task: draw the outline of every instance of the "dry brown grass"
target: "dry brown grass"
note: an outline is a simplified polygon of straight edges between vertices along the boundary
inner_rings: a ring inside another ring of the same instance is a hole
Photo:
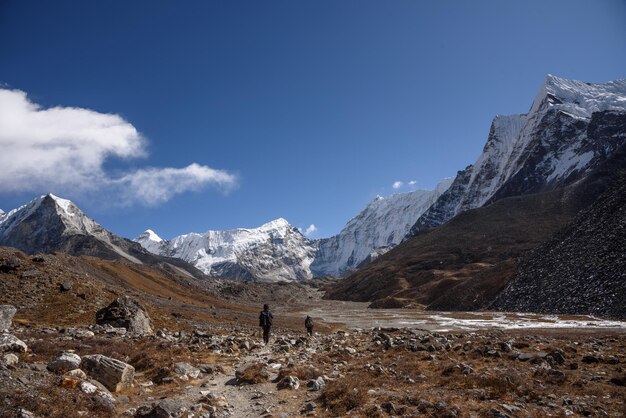
[[[365,406],[369,400],[369,396],[367,392],[371,387],[375,387],[375,383],[369,379],[365,379],[360,376],[351,376],[336,381],[330,382],[323,391],[319,399],[321,403],[328,411],[333,416],[340,416],[358,408]]]
[[[278,374],[278,381],[282,380],[285,376],[294,376],[301,380],[305,382],[309,380],[315,379],[323,374],[318,368],[310,365],[299,365],[297,366],[292,366],[281,368]]]
[[[339,416],[350,412],[359,416],[404,416],[453,417],[462,418],[491,416],[494,408],[504,411],[502,404],[523,406],[522,416],[536,418],[549,415],[557,417],[566,414],[563,399],[570,398],[574,403],[569,409],[580,415],[599,416],[606,413],[610,416],[623,416],[626,387],[611,382],[610,378],[621,374],[625,363],[626,336],[620,335],[602,336],[595,332],[592,336],[581,335],[574,337],[571,332],[567,335],[557,334],[556,338],[544,333],[540,336],[518,335],[514,337],[523,351],[562,351],[566,358],[566,363],[549,368],[545,363],[517,360],[504,353],[499,357],[477,355],[474,351],[457,350],[429,352],[411,352],[405,345],[386,350],[381,346],[366,346],[359,350],[359,356],[347,357],[340,355],[318,354],[312,364],[322,369],[325,374],[341,361],[347,361],[340,371],[344,376],[329,384],[318,400],[326,410],[320,410],[321,416]],[[587,364],[580,360],[590,352],[603,359],[618,358],[618,363],[601,360],[597,363]],[[467,341],[477,341],[477,336],[464,335],[452,342],[462,345]],[[492,333],[489,338],[506,339],[511,335]],[[391,413],[385,411],[384,404],[391,401],[395,410]],[[365,388],[366,399],[354,399]],[[471,366],[471,372],[463,374],[464,366]],[[579,364],[576,370],[569,369],[572,363]],[[367,389],[376,389],[368,395]],[[371,364],[374,370],[364,366]]]
[[[66,418],[78,416],[79,411],[83,411],[86,416],[96,418],[106,418],[114,415],[114,411],[108,408],[93,395],[88,395],[77,389],[62,388],[59,384],[59,379],[55,379],[51,382],[47,382],[24,389],[2,394],[2,400],[0,404],[0,417],[14,417],[21,408],[26,409],[39,417],[54,418]]]
[[[256,384],[265,382],[269,380],[269,375],[265,368],[264,364],[258,363],[249,366],[240,372],[237,372],[237,378],[239,383],[250,384]]]

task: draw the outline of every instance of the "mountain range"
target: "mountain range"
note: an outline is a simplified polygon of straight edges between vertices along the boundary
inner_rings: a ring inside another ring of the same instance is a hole
[[[582,180],[614,155],[626,138],[623,120],[626,109],[626,79],[597,85],[548,75],[539,90],[527,114],[494,117],[483,151],[475,163],[458,172],[454,178],[445,179],[432,191],[421,190],[374,199],[334,237],[311,241],[285,220],[280,218],[258,227],[184,234],[169,240],[163,240],[150,228],[133,242],[110,233],[84,214],[70,201],[51,195],[42,196],[19,208],[6,213],[0,211],[0,245],[13,246],[30,253],[58,251],[123,260],[135,263],[163,263],[183,269],[195,277],[215,277],[242,280],[277,281],[298,281],[321,276],[349,276],[342,287],[329,292],[337,297],[357,297],[378,302],[389,297],[352,291],[348,285],[356,280],[369,280],[366,271],[390,259],[412,240],[468,211],[495,206],[494,210],[528,196],[553,196]],[[547,237],[541,234],[520,246],[520,251],[530,249]],[[546,222],[559,228],[571,218],[567,208],[563,222]],[[552,217],[555,213],[538,211],[534,215]],[[581,209],[575,205],[569,205],[572,211]],[[552,227],[543,232],[553,233]],[[412,287],[401,281],[406,288]]]

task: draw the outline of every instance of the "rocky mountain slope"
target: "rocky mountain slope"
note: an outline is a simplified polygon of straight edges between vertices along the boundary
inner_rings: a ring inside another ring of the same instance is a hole
[[[626,145],[622,145],[615,153],[580,180],[552,191],[505,198],[484,207],[466,211],[440,227],[425,231],[405,241],[371,264],[328,288],[326,298],[359,301],[371,301],[373,307],[396,307],[418,304],[432,310],[472,310],[488,307],[516,274],[518,257],[546,241],[571,222],[579,211],[593,204],[615,180],[616,176],[626,165]],[[606,297],[607,306],[602,308],[605,312],[622,309],[623,281],[619,283],[621,275],[598,281],[598,291],[614,292],[618,297]],[[596,250],[609,260],[614,260],[614,264],[606,262],[606,275],[620,267],[621,254],[614,253],[618,248],[609,242],[599,243],[601,233],[597,233],[595,243],[606,250]],[[520,282],[518,296],[511,290],[511,308],[527,299],[528,306],[539,299],[528,299],[531,291],[529,283],[539,280],[535,277],[527,283]],[[533,263],[528,276],[553,266],[555,262],[546,255]],[[569,297],[570,301],[584,301],[587,286],[591,286],[586,277],[579,277],[578,299]],[[584,259],[587,266],[579,271],[590,273],[603,260]],[[587,303],[570,306],[570,312],[588,312]],[[497,309],[510,310],[503,298]],[[581,245],[580,256],[585,249],[594,254],[589,245]],[[597,219],[599,228],[611,222]],[[550,283],[557,281],[559,268],[554,267],[555,277]],[[626,113],[621,117],[626,128]],[[570,272],[570,268],[563,267],[563,273]]]
[[[569,225],[546,242],[524,256],[520,262],[515,277],[490,307],[494,309],[512,311],[560,313],[579,313],[626,318],[626,169],[622,176],[617,179],[610,189],[588,208],[582,211]]]
[[[87,216],[71,201],[49,194],[37,198],[23,206],[0,215],[0,245],[17,248],[30,254],[41,253],[62,252],[73,255],[88,255],[110,260],[124,260],[139,264],[158,265],[165,269],[178,270],[189,277],[206,278],[203,273],[182,260],[157,256],[145,250],[138,244],[111,233]]]
[[[243,228],[225,231],[208,231],[202,234],[194,233],[182,235],[171,240],[163,240],[150,229],[135,240],[149,251],[162,255],[179,258],[189,262],[210,276],[241,280],[277,281],[304,280],[312,277],[310,267],[316,248],[316,244],[305,237],[284,219],[277,219],[258,228],[248,229]]]
[[[549,75],[540,89],[528,113],[520,115],[498,116],[493,120],[487,142],[481,155],[476,163],[459,172],[450,188],[420,217],[412,228],[410,235],[414,235],[423,230],[441,225],[463,211],[479,207],[504,197],[546,191],[575,181],[610,156],[624,141],[623,114],[626,110],[626,80],[613,81],[605,84],[594,84],[564,79]]]
[[[369,262],[401,242],[414,223],[437,199],[452,183],[453,179],[445,179],[433,190],[418,190],[408,193],[395,194],[385,198],[379,196],[374,200],[361,212],[347,223],[343,230],[339,234],[329,238],[319,240],[318,249],[311,267],[314,276],[339,276],[358,267],[365,261]]]

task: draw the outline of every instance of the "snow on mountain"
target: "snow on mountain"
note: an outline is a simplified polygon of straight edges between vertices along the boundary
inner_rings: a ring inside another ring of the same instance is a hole
[[[280,218],[256,228],[250,229],[242,228],[224,231],[208,231],[202,234],[190,233],[176,237],[171,240],[162,240],[150,229],[135,240],[146,249],[157,254],[180,258],[189,262],[210,276],[244,280],[277,281],[303,280],[311,278],[310,265],[313,259],[316,245],[301,234],[298,229],[290,225],[286,220]]]
[[[135,239],[134,241],[138,242],[141,246],[151,253],[157,254],[166,253],[164,240],[158,236],[155,232],[150,229],[148,229]]]
[[[626,111],[626,80],[613,81],[605,84],[594,84],[559,78],[548,74],[528,113],[522,115],[498,116],[493,120],[486,145],[476,163],[459,172],[451,187],[422,215],[411,229],[410,235],[440,225],[463,211],[479,207],[504,197],[544,191],[574,181],[613,153],[626,138],[622,120]]]
[[[344,228],[339,234],[327,239],[319,240],[319,249],[311,266],[314,276],[331,275],[336,276],[356,268],[365,260],[374,258],[385,249],[389,249],[401,242],[419,216],[427,210],[443,192],[447,190],[454,179],[450,178],[440,182],[434,190],[419,190],[408,193],[395,194],[385,198],[379,196],[369,203],[366,208],[348,222]]]
[[[136,263],[142,262],[123,249],[120,244],[123,239],[112,234],[86,215],[70,201],[51,194],[38,197],[25,205],[4,214],[0,218],[0,245],[13,246],[29,253],[55,251],[61,246],[68,245],[68,240],[77,236],[89,237],[94,238],[107,248],[122,257]]]

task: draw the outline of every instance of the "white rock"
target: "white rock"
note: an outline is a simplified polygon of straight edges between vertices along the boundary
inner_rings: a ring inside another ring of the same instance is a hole
[[[66,375],[79,378],[82,379],[87,379],[87,376],[85,372],[80,369],[75,369],[67,372]]]
[[[27,352],[27,345],[22,341],[16,337],[10,334],[2,334],[0,337],[0,353],[9,352]]]
[[[71,370],[78,369],[81,363],[81,357],[73,353],[67,352],[62,352],[55,357],[47,366],[48,370],[53,372],[60,373],[65,372]]]
[[[16,365],[19,361],[19,359],[16,355],[12,353],[7,353],[9,354],[4,354],[0,362],[5,365],[8,366],[12,366]]]
[[[80,388],[84,393],[89,394],[95,393],[98,389],[96,386],[86,381],[84,381],[80,383]]]

